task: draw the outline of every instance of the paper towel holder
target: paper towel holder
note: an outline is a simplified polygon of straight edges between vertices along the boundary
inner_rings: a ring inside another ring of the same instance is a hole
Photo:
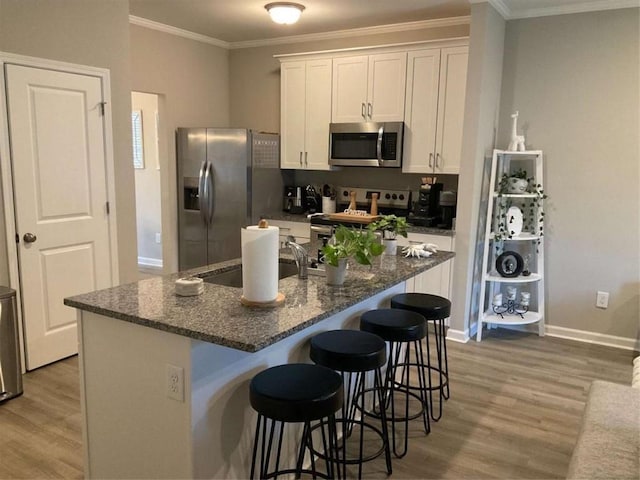
[[[243,296],[241,296],[240,301],[244,306],[262,308],[270,308],[279,306],[283,304],[285,299],[285,295],[279,291],[276,297],[274,300],[267,302],[260,302],[252,301],[247,299]],[[258,228],[265,229],[269,227],[269,225],[266,219],[261,219],[258,224]]]

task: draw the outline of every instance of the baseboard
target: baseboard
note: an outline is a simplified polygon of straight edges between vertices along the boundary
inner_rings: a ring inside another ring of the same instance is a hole
[[[468,330],[457,330],[450,328],[447,331],[446,339],[452,341],[463,343],[467,343],[469,340]]]
[[[151,267],[155,268],[162,269],[163,265],[163,263],[162,259],[151,258],[147,257],[140,257],[139,255],[138,260],[138,265],[140,266],[147,267]]]
[[[553,337],[563,338],[582,342],[636,351],[640,350],[640,340],[624,337],[614,336],[605,334],[562,327],[551,325],[546,325],[545,330],[546,334]]]

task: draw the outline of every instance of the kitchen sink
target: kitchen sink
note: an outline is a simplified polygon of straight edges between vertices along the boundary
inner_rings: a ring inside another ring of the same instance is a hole
[[[204,279],[202,280],[205,282],[224,286],[240,288],[242,287],[242,265],[238,265],[233,268],[219,273],[205,273],[198,276]],[[279,274],[278,278],[281,279],[296,275],[298,271],[296,264],[285,260],[279,260]]]

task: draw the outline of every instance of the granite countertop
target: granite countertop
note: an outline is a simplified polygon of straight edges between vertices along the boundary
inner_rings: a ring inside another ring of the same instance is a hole
[[[408,232],[419,234],[428,234],[455,237],[455,230],[432,227],[427,227],[412,225],[409,223]],[[309,223],[309,219],[307,218],[307,214],[293,214],[285,212],[277,212],[269,215],[264,215],[264,217],[270,220],[278,220]]]
[[[401,255],[375,257],[373,267],[365,267],[351,261],[344,287],[329,287],[324,277],[311,275],[307,280],[300,280],[296,275],[279,280],[279,291],[285,295],[284,305],[272,308],[250,308],[239,303],[243,289],[204,283],[204,294],[192,297],[181,297],[174,294],[174,281],[179,278],[210,272],[214,273],[232,269],[242,261],[237,259],[209,266],[71,297],[64,300],[65,305],[109,317],[248,352],[258,351],[353,305],[452,258],[455,253],[442,251],[427,258],[405,258]]]

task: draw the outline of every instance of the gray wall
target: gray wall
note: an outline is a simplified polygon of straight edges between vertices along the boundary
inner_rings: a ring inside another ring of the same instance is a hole
[[[116,195],[120,281],[125,282],[137,279],[136,238],[133,167],[131,159],[130,78],[128,2],[117,0],[90,1],[82,0],[0,0],[0,51],[110,69],[111,84]],[[6,278],[6,248],[0,251],[0,278]]]
[[[463,338],[471,323],[477,321],[478,313],[479,282],[481,277],[481,268],[483,239],[477,236],[481,195],[481,182],[486,155],[490,156],[495,143],[500,100],[500,91],[503,63],[503,51],[505,31],[505,21],[489,3],[471,5],[472,19],[470,37],[470,50],[468,70],[461,166],[459,182],[458,205],[456,225],[456,256],[453,275],[451,328],[458,331],[459,338]]]
[[[545,152],[545,189],[549,196],[545,230],[547,321],[550,325],[636,339],[640,315],[640,231],[639,75],[639,9],[620,9],[598,12],[511,21],[507,23],[499,137],[499,146],[506,147],[510,136],[510,113],[519,109],[519,130],[525,134],[527,147]],[[611,292],[609,307],[606,311],[595,308],[596,290]]]
[[[229,127],[230,96],[229,91],[229,52],[222,48],[134,25],[131,25],[131,81],[133,90],[158,94],[160,98],[160,157],[161,165],[163,269],[165,273],[174,272],[178,270],[177,241],[177,205],[175,149],[175,129],[179,127]]]

